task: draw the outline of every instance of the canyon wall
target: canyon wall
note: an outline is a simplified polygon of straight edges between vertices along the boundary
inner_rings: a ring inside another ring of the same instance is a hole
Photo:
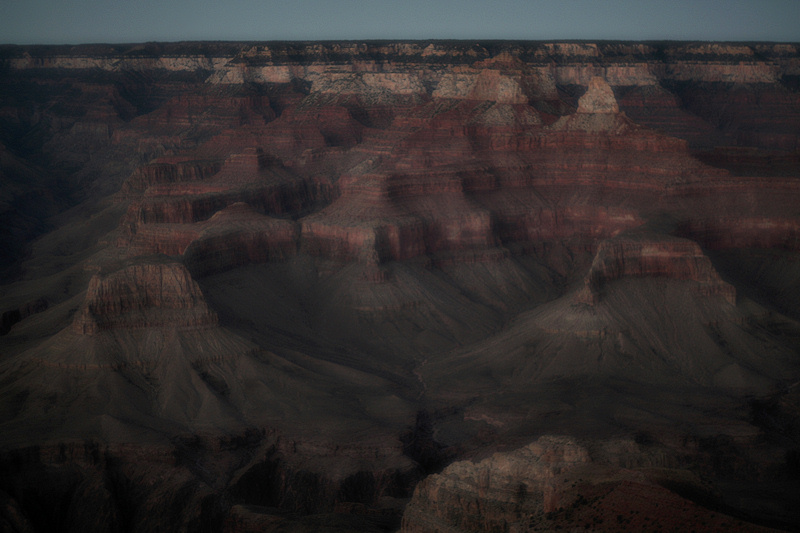
[[[796,43],[377,42],[167,43],[67,46],[0,46],[0,217],[5,245],[0,253],[0,516],[18,529],[46,530],[61,520],[72,530],[138,531],[158,528],[219,531],[344,529],[426,531],[553,528],[648,529],[654,519],[675,529],[690,529],[703,519],[710,530],[796,524],[798,396],[800,235],[800,48]]]

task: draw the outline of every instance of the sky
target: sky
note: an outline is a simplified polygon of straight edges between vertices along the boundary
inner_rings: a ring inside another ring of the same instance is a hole
[[[388,40],[411,39],[610,40],[687,40],[800,42],[800,0],[359,0],[0,0],[0,44],[66,44],[201,40],[263,41],[280,40]]]

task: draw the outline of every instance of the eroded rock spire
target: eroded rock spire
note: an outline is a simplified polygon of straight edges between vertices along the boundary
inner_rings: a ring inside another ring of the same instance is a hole
[[[590,81],[586,92],[579,100],[578,113],[603,113],[614,114],[619,112],[618,104],[611,88],[604,78],[595,75]]]

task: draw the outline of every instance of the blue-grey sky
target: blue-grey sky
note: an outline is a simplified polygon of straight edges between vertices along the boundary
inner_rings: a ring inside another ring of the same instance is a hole
[[[35,44],[63,44],[198,40],[350,40],[383,39],[517,39],[544,40],[565,39],[783,41],[800,42],[800,0],[375,0],[0,0],[0,43]]]

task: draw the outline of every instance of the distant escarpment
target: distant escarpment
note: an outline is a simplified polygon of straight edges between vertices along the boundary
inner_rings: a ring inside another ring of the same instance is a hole
[[[183,43],[73,46],[0,46],[0,228],[0,513],[21,530],[151,530],[393,530],[418,531],[576,529],[691,529],[705,521],[708,529],[796,526],[800,433],[800,47],[794,43],[376,42]]]

